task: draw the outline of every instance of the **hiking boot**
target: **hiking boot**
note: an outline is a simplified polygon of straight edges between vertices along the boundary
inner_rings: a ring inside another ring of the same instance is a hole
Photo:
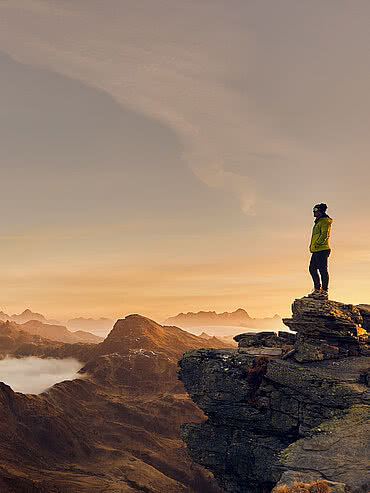
[[[319,295],[318,296],[319,299],[328,300],[328,291],[323,289],[321,289],[321,291]]]
[[[321,298],[321,293],[322,289],[320,288],[318,289],[314,289],[311,293],[306,296],[308,297],[317,299]]]

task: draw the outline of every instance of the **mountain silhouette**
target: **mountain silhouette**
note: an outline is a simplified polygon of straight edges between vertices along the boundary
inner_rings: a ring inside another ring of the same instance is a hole
[[[225,312],[217,314],[215,311],[205,311],[182,313],[164,320],[164,324],[173,325],[185,328],[215,326],[236,326],[260,329],[261,330],[272,329],[276,330],[282,327],[282,322],[280,316],[276,314],[273,317],[260,319],[251,317],[246,310],[240,308],[232,312]],[[213,327],[213,332],[218,332],[214,335],[220,335],[218,330]],[[235,333],[239,333],[241,331],[237,329]]]
[[[18,314],[9,315],[2,311],[0,313],[0,320],[5,321],[10,320],[8,321],[13,321],[17,323],[25,323],[32,320],[36,320],[45,323],[60,325],[60,322],[53,320],[47,320],[41,313],[33,312],[29,309],[25,309],[22,313]]]

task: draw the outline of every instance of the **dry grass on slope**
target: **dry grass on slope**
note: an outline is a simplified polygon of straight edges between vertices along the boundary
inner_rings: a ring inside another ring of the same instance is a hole
[[[296,482],[289,486],[284,485],[277,488],[275,493],[330,493],[331,489],[325,482],[321,481],[317,481],[310,483]]]

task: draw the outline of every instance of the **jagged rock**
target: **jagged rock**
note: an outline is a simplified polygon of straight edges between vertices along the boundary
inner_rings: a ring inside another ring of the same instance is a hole
[[[359,310],[363,319],[363,326],[368,333],[370,333],[370,305],[368,304],[359,304],[361,305],[357,305],[357,307]]]
[[[350,356],[367,355],[368,351],[367,341],[368,337],[366,331],[362,326],[363,318],[359,309],[353,305],[340,303],[335,301],[319,300],[313,298],[306,297],[293,301],[292,307],[293,317],[282,321],[293,331],[297,332],[294,357],[296,361],[302,362],[309,361],[318,361],[326,359],[333,359]]]
[[[240,334],[235,336],[234,339],[238,344],[239,348],[256,347],[277,348],[285,347],[288,344],[294,344],[295,338],[295,334],[279,331],[279,334],[277,336],[274,332],[268,331],[263,331],[265,332],[253,333],[249,332]]]
[[[284,331],[279,331],[278,334],[279,337],[284,339],[285,340],[287,344],[295,344],[296,334],[293,334],[295,333]]]

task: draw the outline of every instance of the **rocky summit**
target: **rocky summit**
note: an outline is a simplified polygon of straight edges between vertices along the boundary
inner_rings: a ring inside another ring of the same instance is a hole
[[[182,436],[194,461],[213,472],[219,484],[226,492],[241,493],[269,493],[278,485],[325,480],[333,493],[346,492],[368,492],[370,485],[369,457],[370,409],[368,332],[359,308],[334,301],[316,300],[307,297],[293,301],[292,318],[283,321],[295,332],[278,333],[242,334],[235,338],[239,343],[239,349],[200,349],[186,352],[179,363],[179,375],[192,399],[209,418],[206,422],[182,425]]]
[[[359,308],[353,305],[326,300],[318,300],[313,298],[305,297],[292,302],[292,318],[282,320],[290,329],[297,332],[294,357],[295,361],[313,361],[351,356],[370,355],[368,347],[369,337],[367,331],[364,327],[364,320]]]

